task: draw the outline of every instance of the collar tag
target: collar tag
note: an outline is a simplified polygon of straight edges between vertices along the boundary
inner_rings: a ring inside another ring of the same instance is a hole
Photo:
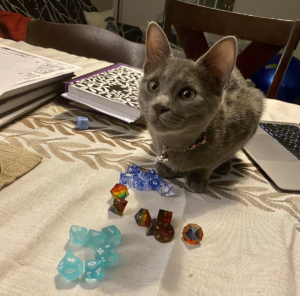
[[[168,162],[168,158],[167,151],[168,151],[167,147],[164,147],[162,151],[162,154],[158,156],[158,160],[163,163],[164,163]]]

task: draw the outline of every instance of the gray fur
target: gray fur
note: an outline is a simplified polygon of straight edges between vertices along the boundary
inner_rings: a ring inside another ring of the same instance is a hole
[[[230,169],[229,163],[234,154],[252,137],[256,130],[263,111],[264,97],[263,93],[257,89],[248,87],[246,82],[240,73],[235,67],[236,47],[235,49],[236,40],[232,36],[226,39],[219,48],[234,51],[234,57],[230,58],[230,53],[225,55],[228,59],[228,65],[222,66],[224,70],[221,74],[215,75],[219,71],[213,69],[224,61],[219,60],[216,54],[211,51],[196,62],[190,60],[174,58],[168,50],[166,37],[159,27],[154,23],[149,23],[147,39],[147,58],[144,69],[144,76],[140,84],[139,101],[142,113],[147,121],[149,131],[153,141],[154,148],[157,154],[161,154],[163,147],[167,145],[169,161],[165,164],[159,162],[155,165],[159,175],[164,178],[171,178],[178,175],[186,175],[186,185],[189,190],[200,193],[207,185],[212,171],[219,168],[219,173],[227,173]],[[178,93],[187,86],[196,92],[196,96],[191,101],[184,101],[178,97]],[[189,146],[196,142],[205,130],[207,130],[207,143],[191,151],[185,151]],[[159,81],[160,87],[158,91],[154,93],[148,90],[148,83],[153,80]],[[164,112],[158,116],[155,111],[158,105],[169,111]],[[160,59],[157,57],[153,58],[153,51],[158,50]],[[151,44],[151,38],[156,38],[155,45]],[[165,51],[165,55],[161,51]]]

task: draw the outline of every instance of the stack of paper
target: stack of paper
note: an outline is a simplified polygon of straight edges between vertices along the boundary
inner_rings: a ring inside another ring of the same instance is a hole
[[[63,81],[73,76],[74,72],[81,68],[80,67],[57,61],[28,53],[5,46],[0,46],[0,126],[8,122],[10,118],[15,117],[15,114],[24,114],[23,110],[28,110],[29,106],[36,106],[37,100],[44,102],[45,95],[49,100],[49,94],[54,98],[59,88]],[[14,116],[9,116],[13,114]]]

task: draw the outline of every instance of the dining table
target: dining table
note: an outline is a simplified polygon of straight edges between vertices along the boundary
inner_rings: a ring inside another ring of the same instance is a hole
[[[153,190],[138,191],[134,188],[128,188],[127,204],[122,217],[108,210],[112,202],[111,190],[119,181],[120,175],[130,166],[137,165],[144,171],[155,168],[157,159],[148,130],[144,125],[126,123],[102,113],[84,110],[70,104],[62,104],[59,97],[52,101],[0,128],[0,144],[39,157],[36,165],[30,170],[4,186],[0,190],[0,295],[98,295],[124,296],[147,295],[206,295],[264,295],[269,296],[290,295],[300,295],[300,193],[283,191],[277,188],[261,169],[240,149],[233,158],[231,172],[227,175],[212,174],[206,189],[201,194],[190,192],[186,187],[182,178],[165,180],[173,185],[173,196],[164,196]],[[84,274],[72,281],[67,280],[57,271],[58,264],[70,248],[83,263],[94,258],[94,250],[69,242],[69,231],[73,225],[98,231],[113,224],[121,231],[121,242],[116,248],[118,258],[112,266],[105,266],[103,280],[88,281]],[[35,47],[25,43],[0,38],[0,44],[81,67],[74,75],[79,76],[112,65],[107,62],[74,55],[48,48]],[[160,209],[173,212],[171,223],[175,233],[171,242],[161,243],[152,235],[146,235],[147,227],[138,226],[134,217],[142,209],[147,209],[152,219],[156,218]],[[272,99],[266,99],[262,120],[299,123],[300,119],[300,106]],[[191,245],[184,240],[182,234],[183,228],[189,224],[197,224],[203,229],[203,239],[199,244]],[[89,118],[89,130],[79,130],[75,127],[78,116]],[[23,161],[21,156],[15,158],[13,166]]]

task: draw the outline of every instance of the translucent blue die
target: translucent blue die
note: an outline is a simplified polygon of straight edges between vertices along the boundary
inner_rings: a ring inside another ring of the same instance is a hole
[[[89,121],[87,117],[83,117],[81,116],[77,118],[77,127],[78,129],[85,130],[89,128]]]
[[[172,194],[173,185],[167,182],[163,182],[160,187],[159,192],[160,195],[167,196]]]
[[[99,244],[104,242],[106,236],[104,233],[94,230],[90,229],[88,232],[85,243],[85,247],[91,248],[92,249],[96,249],[96,248]]]
[[[163,184],[163,180],[162,178],[158,176],[155,176],[151,178],[148,183],[149,188],[152,190],[158,191],[160,189],[161,185],[162,182]]]
[[[128,188],[133,187],[133,175],[131,174],[124,173],[120,173],[120,177],[119,184],[121,184],[127,186]]]
[[[85,278],[88,279],[103,279],[104,274],[103,269],[104,264],[103,264],[102,260],[86,260],[85,263]]]
[[[133,187],[139,191],[142,191],[148,189],[148,179],[143,176],[134,176],[133,179]]]
[[[144,176],[150,180],[151,179],[154,177],[159,176],[155,173],[157,172],[153,169],[151,169],[149,170],[143,174]]]
[[[141,173],[141,172],[138,166],[136,165],[132,166],[129,166],[126,171],[127,174],[138,175],[142,174]]]
[[[121,237],[121,233],[118,228],[114,225],[111,225],[104,228],[100,231],[106,235],[105,242],[107,243],[111,243],[115,245],[116,246],[120,244]]]
[[[114,244],[110,243],[103,243],[99,245],[94,252],[95,252],[95,258],[96,260],[100,260],[102,261],[104,266],[112,266],[118,257],[118,255]]]
[[[66,253],[62,260],[59,263],[57,267],[59,273],[63,276],[68,280],[71,281],[79,277],[83,272],[83,263],[78,257],[74,255],[73,251],[70,248]]]
[[[79,226],[73,225],[72,225],[69,232],[69,239],[71,243],[76,243],[81,245],[85,245],[85,243],[87,235],[87,228]]]

